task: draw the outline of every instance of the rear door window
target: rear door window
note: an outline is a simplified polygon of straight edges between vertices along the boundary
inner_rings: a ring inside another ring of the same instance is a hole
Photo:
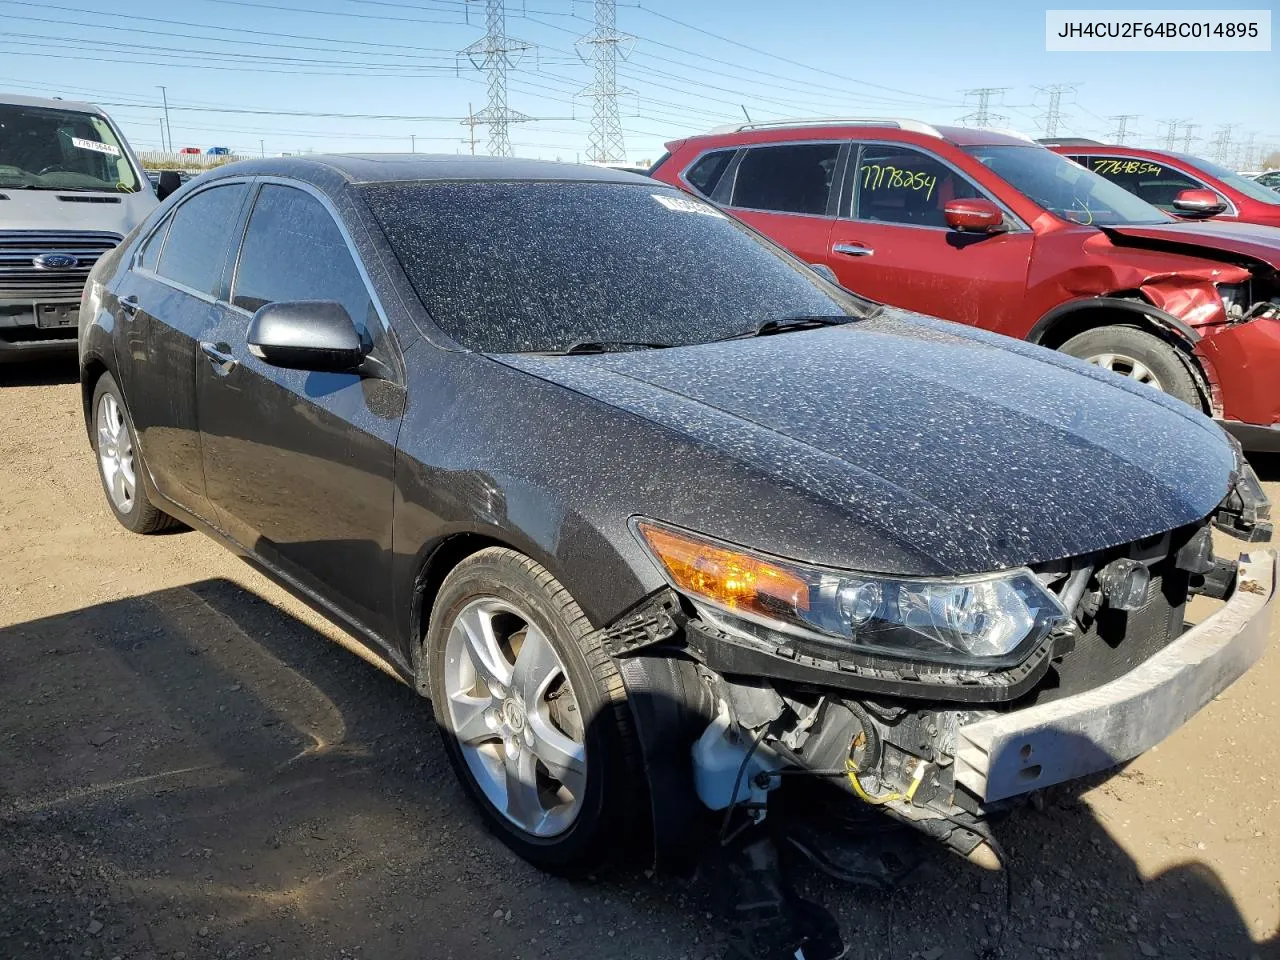
[[[771,212],[816,215],[826,215],[841,145],[834,143],[774,145],[748,148],[737,166],[730,203],[734,207]]]
[[[1184,190],[1206,188],[1205,184],[1180,171],[1160,162],[1122,155],[1101,156],[1090,155],[1073,158],[1087,169],[1167,212],[1174,212],[1173,200]]]
[[[212,187],[195,194],[181,204],[174,213],[156,270],[159,275],[198,292],[215,296],[232,232],[239,220],[240,209],[248,186],[241,182]]]
[[[704,154],[686,171],[685,178],[702,196],[711,197],[735,153],[736,149],[727,149]]]
[[[945,204],[951,200],[983,197],[982,192],[970,181],[940,160],[920,150],[893,144],[863,145],[851,182],[852,199],[851,206],[853,219],[926,227],[947,228],[944,212]]]
[[[342,304],[356,325],[373,342],[379,329],[372,299],[341,231],[324,205],[304,190],[271,183],[263,185],[250,215],[235,274],[231,303],[252,313],[268,303],[301,300],[332,300]]]
[[[150,235],[141,246],[138,253],[138,268],[151,271],[155,271],[165,237],[170,225],[172,217],[167,217]]]

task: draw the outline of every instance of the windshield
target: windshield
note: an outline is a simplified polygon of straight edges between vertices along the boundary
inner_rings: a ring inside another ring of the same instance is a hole
[[[1280,206],[1280,194],[1257,182],[1228,169],[1201,158],[1184,154],[1175,154],[1191,167],[1215,178],[1228,185],[1238,192],[1254,200],[1267,204]]]
[[[60,190],[96,190],[133,193],[140,188],[139,178],[125,154],[120,141],[104,117],[82,112],[0,103],[0,187]]]
[[[870,305],[840,290],[778,248],[764,242],[708,204],[658,183],[488,182],[372,183],[360,189],[432,319],[452,338],[467,348],[492,353],[562,351],[588,342],[621,347],[695,344],[755,331],[767,321],[803,317],[859,318]]]
[[[966,148],[967,152],[1043,208],[1063,219],[1082,224],[1103,226],[1163,223],[1172,219],[1157,208],[1120,187],[1060,155],[1040,146],[1030,145],[986,145]]]

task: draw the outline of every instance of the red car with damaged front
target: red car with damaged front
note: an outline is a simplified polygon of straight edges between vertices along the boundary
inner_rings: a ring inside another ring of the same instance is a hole
[[[1178,220],[1064,157],[1021,138],[968,128],[936,127],[912,121],[833,121],[739,126],[672,143],[650,175],[708,198],[809,262],[829,268],[842,285],[876,300],[1036,342],[1150,384],[1209,412],[1235,433],[1248,449],[1280,449],[1280,229],[1242,224]]]

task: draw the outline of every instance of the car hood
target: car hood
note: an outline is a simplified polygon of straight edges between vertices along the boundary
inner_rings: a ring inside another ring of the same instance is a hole
[[[1272,268],[1280,268],[1280,234],[1275,227],[1258,224],[1226,221],[1207,220],[1191,222],[1175,222],[1138,226],[1107,226],[1102,228],[1114,243],[1130,246],[1146,246],[1168,249],[1237,262],[1242,258],[1262,263]]]
[[[766,539],[791,548],[790,555],[820,563],[863,563],[863,569],[885,570],[873,556],[857,560],[857,540],[866,529],[928,561],[931,571],[976,572],[1069,557],[1138,539],[1202,519],[1224,499],[1238,461],[1224,433],[1201,414],[1143,386],[1049,350],[981,331],[888,309],[876,318],[843,326],[717,344],[584,356],[502,355],[501,362],[643,418],[637,431],[655,426],[691,440],[710,457],[730,457],[743,469],[763,474],[792,491],[801,489],[848,520],[845,533],[813,530],[811,544],[844,541],[847,545],[806,555],[794,518],[776,518],[791,534]],[[713,518],[741,515],[743,505],[707,503],[697,523],[704,532],[739,541],[741,532]],[[687,499],[679,476],[663,476],[661,463],[632,465],[678,487],[670,502]]]
[[[3,188],[0,192],[6,199],[0,201],[0,230],[99,231],[125,235],[157,206],[158,200],[149,188],[134,193],[38,190]]]

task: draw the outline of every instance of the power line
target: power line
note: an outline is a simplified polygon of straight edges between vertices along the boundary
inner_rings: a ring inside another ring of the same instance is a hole
[[[487,124],[489,129],[489,152],[491,156],[507,157],[512,156],[508,125],[530,119],[527,115],[508,109],[507,69],[514,65],[512,54],[517,58],[532,46],[506,35],[504,0],[486,0],[486,35],[462,51],[477,69],[486,72],[488,85],[488,106],[470,118]]]
[[[1159,122],[1166,125],[1165,149],[1169,151],[1174,151],[1175,140],[1179,121],[1176,119],[1166,119]]]
[[[720,41],[787,64],[824,75],[827,79],[834,77],[863,86],[908,96],[920,100],[929,100],[938,101],[940,105],[948,105],[948,98],[918,93],[838,74],[823,68],[775,54],[697,26],[651,9],[638,2],[636,8],[642,12]]]
[[[618,95],[633,91],[620,89],[617,84],[617,59],[620,54],[625,58],[635,40],[633,36],[619,33],[616,28],[616,0],[595,0],[595,29],[578,40],[579,44],[588,48],[594,69],[594,83],[581,92],[593,100],[593,115],[588,142],[588,159],[600,162],[625,161],[626,155],[618,108]]]

